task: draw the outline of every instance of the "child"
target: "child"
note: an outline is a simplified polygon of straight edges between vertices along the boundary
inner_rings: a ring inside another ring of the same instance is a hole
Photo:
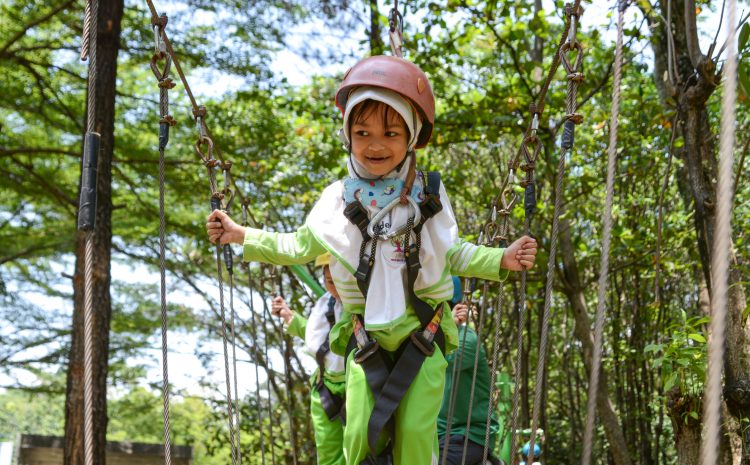
[[[349,153],[347,179],[328,186],[300,229],[293,233],[282,234],[241,227],[218,209],[209,215],[206,226],[210,242],[244,243],[244,259],[284,265],[303,263],[326,251],[332,253],[331,273],[346,313],[330,333],[332,351],[347,356],[346,393],[347,422],[344,433],[344,453],[348,465],[391,463],[398,465],[426,465],[438,461],[436,421],[442,398],[446,364],[444,354],[457,348],[457,330],[452,318],[442,318],[443,307],[453,293],[451,274],[499,281],[505,275],[499,270],[520,270],[534,266],[536,241],[528,237],[519,238],[506,249],[481,247],[459,240],[457,226],[445,189],[434,174],[416,173],[414,149],[424,147],[430,139],[434,122],[434,97],[425,73],[404,59],[382,55],[363,59],[347,72],[335,100],[344,117],[341,136]]]
[[[272,301],[272,313],[282,318],[288,333],[304,339],[309,353],[317,360],[318,368],[312,377],[313,384],[311,392],[310,412],[314,429],[318,465],[345,465],[343,451],[343,410],[345,361],[342,357],[330,352],[328,337],[331,327],[340,319],[342,308],[329,268],[331,257],[329,253],[318,256],[314,265],[323,267],[325,289],[329,291],[319,298],[311,311],[308,319],[290,310],[283,297],[279,296]]]

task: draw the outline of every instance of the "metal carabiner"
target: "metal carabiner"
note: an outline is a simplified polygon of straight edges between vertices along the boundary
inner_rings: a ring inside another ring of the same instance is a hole
[[[214,144],[211,138],[204,136],[200,136],[193,146],[196,152],[202,160],[206,166],[212,167],[216,166],[219,162],[213,158],[213,154]],[[204,152],[201,147],[205,144],[206,146],[206,152]]]
[[[408,224],[394,231],[383,234],[375,234],[374,228],[382,221],[386,214],[400,204],[400,197],[396,197],[387,205],[374,215],[367,227],[367,232],[369,236],[374,238],[376,237],[382,240],[388,240],[404,233],[408,227]],[[421,221],[421,212],[419,206],[411,196],[406,196],[410,206],[414,209],[415,213],[413,219],[413,224],[418,225]]]

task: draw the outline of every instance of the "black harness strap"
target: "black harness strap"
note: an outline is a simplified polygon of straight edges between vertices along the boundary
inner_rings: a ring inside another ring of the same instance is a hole
[[[375,400],[375,404],[368,425],[368,444],[373,453],[362,464],[389,464],[393,443],[393,429],[392,416],[420,369],[426,357],[434,353],[434,341],[444,353],[445,348],[444,335],[440,327],[442,315],[442,302],[434,309],[415,294],[414,284],[421,265],[419,261],[419,251],[421,244],[421,230],[423,223],[443,209],[439,197],[440,173],[429,171],[424,187],[424,199],[420,204],[421,222],[408,230],[405,246],[405,254],[407,269],[407,284],[409,299],[422,326],[422,330],[414,332],[399,350],[400,354],[392,368],[387,356],[382,353],[377,342],[365,333],[361,316],[353,316],[354,334],[348,346],[359,346],[354,360],[362,366]],[[345,215],[361,232],[363,241],[360,251],[360,262],[355,276],[361,293],[366,299],[378,238],[371,238],[367,232],[369,220],[366,208],[356,199],[345,207]],[[376,456],[374,452],[377,440],[385,428],[392,440],[386,450]],[[409,238],[412,228],[416,236],[416,243],[409,245]],[[369,256],[365,254],[366,244],[371,239],[372,244]]]
[[[325,366],[325,357],[330,351],[329,335],[327,335],[325,340],[316,352],[315,358],[319,368],[317,381],[315,387],[319,394],[320,398],[321,404],[328,418],[333,421],[338,416],[343,420],[342,410],[344,405],[344,401],[342,397],[331,392],[324,382]],[[331,329],[335,323],[335,309],[336,300],[332,295],[328,302],[328,308],[325,315]]]

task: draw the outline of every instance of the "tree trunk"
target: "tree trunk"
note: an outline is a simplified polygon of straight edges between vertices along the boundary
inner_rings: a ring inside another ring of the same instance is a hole
[[[111,316],[110,280],[111,220],[112,205],[111,192],[111,171],[114,146],[115,92],[121,21],[123,11],[123,0],[99,1],[97,40],[91,47],[97,47],[97,66],[95,107],[86,110],[95,112],[95,129],[101,136],[98,168],[96,226],[92,234],[94,253],[93,281],[91,285],[93,292],[94,312],[92,324],[93,342],[92,366],[93,384],[93,449],[94,465],[105,465],[106,433],[107,429],[106,398],[110,320]],[[79,232],[76,237],[76,262],[74,282],[74,305],[72,341],[67,378],[64,465],[84,465],[83,384],[84,360],[84,291],[85,235]]]
[[[380,22],[380,17],[377,0],[369,0],[370,16],[370,25],[368,33],[369,35],[370,52],[372,56],[383,54],[385,48],[382,36],[382,32]]]
[[[594,348],[594,337],[592,331],[582,284],[579,275],[578,267],[574,254],[574,249],[570,234],[570,224],[565,220],[561,220],[560,228],[559,245],[564,267],[563,291],[571,303],[575,321],[575,334],[583,346],[582,356],[586,370],[590,374]],[[602,423],[614,464],[619,465],[628,465],[632,464],[627,444],[619,419],[609,395],[607,373],[602,365],[598,384],[597,401],[597,412]]]

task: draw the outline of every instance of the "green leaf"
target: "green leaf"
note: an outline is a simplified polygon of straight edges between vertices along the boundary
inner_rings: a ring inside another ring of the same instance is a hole
[[[750,65],[740,63],[738,73],[739,89],[746,97],[750,96]]]
[[[705,343],[706,341],[705,337],[701,334],[696,333],[692,333],[688,335],[688,338],[701,343]]]
[[[750,37],[750,23],[745,23],[742,27],[739,34],[738,39],[738,52],[742,53],[747,42]]]
[[[661,351],[663,348],[663,344],[648,344],[644,349],[644,353],[655,352]]]
[[[665,391],[669,391],[676,383],[678,379],[678,372],[673,372],[668,378],[665,383],[664,388]]]

